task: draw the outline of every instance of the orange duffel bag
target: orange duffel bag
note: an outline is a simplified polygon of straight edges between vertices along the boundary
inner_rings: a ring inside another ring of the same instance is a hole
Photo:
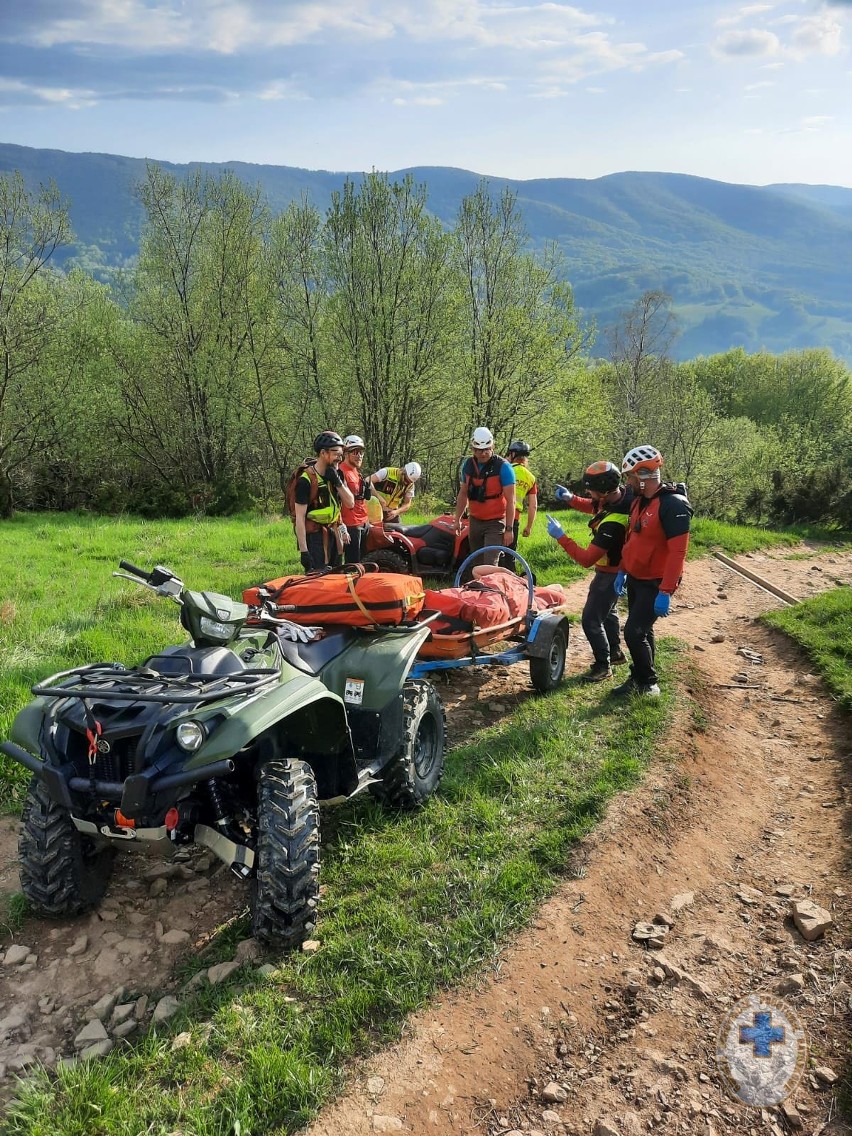
[[[423,583],[419,577],[389,572],[364,572],[363,566],[351,565],[343,569],[315,575],[290,575],[243,591],[243,602],[256,606],[265,598],[277,605],[281,616],[299,624],[330,624],[366,627],[378,625],[395,625],[414,618],[422,609],[424,601]]]

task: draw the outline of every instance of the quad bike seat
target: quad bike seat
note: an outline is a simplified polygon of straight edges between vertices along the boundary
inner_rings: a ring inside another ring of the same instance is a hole
[[[357,630],[351,627],[342,626],[327,628],[325,637],[311,642],[297,642],[279,635],[277,637],[282,654],[286,661],[297,669],[309,674],[318,674],[325,665],[348,647],[357,634]]]
[[[447,548],[425,546],[417,550],[416,555],[418,564],[425,566],[448,567],[452,557],[452,546],[445,547]]]
[[[182,675],[197,675],[224,676],[241,672],[246,669],[244,661],[232,651],[224,647],[192,647],[185,644],[166,648],[161,652],[148,658],[137,668],[140,672],[146,670],[163,676]]]

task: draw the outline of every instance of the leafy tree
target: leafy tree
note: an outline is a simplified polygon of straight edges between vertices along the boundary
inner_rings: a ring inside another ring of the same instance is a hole
[[[669,351],[678,333],[671,298],[661,290],[649,290],[643,294],[608,332],[611,369],[609,383],[613,438],[616,449],[623,453],[641,441],[658,444],[645,436],[646,431],[654,432],[659,420],[657,413],[658,395],[656,387],[670,374],[671,363]]]
[[[448,240],[439,223],[426,212],[426,186],[415,186],[411,176],[394,183],[384,174],[372,172],[359,188],[347,181],[342,192],[333,194],[325,224],[325,261],[330,297],[328,303],[329,336],[341,387],[350,392],[350,423],[362,431],[377,462],[402,461],[431,443],[433,406],[441,399],[451,339],[451,271]]]
[[[341,392],[325,363],[328,352],[327,311],[330,292],[323,254],[323,222],[320,213],[305,200],[293,205],[273,220],[264,252],[260,305],[268,309],[266,348],[260,359],[253,341],[252,350],[256,365],[256,395],[271,458],[282,491],[295,464],[308,450],[318,424],[331,425],[350,413],[351,391]]]
[[[58,249],[72,240],[67,211],[55,186],[43,187],[35,195],[27,191],[20,173],[0,177],[0,516],[10,517],[13,506],[13,475],[55,435],[54,411],[62,396],[62,383],[50,385],[43,382],[41,372],[44,356],[57,331],[61,315],[56,279],[49,271],[49,262]]]
[[[151,164],[139,193],[147,215],[130,310],[139,330],[134,345],[126,344],[120,359],[126,410],[117,423],[124,442],[137,457],[150,481],[161,485],[163,507],[227,508],[245,501],[243,489],[254,473],[250,441],[260,413],[247,380],[256,378],[257,353],[252,351],[254,308],[252,297],[267,215],[258,190],[250,191],[229,171],[216,178],[196,172],[182,182]]]
[[[123,447],[116,447],[112,423],[121,410],[121,391],[113,359],[113,347],[121,338],[126,317],[105,287],[80,270],[75,268],[57,287],[61,332],[53,337],[43,357],[40,376],[44,389],[61,392],[61,399],[54,399],[51,434],[27,462],[30,507],[57,509],[123,507],[136,472]]]
[[[564,265],[554,246],[549,246],[539,257],[530,253],[516,194],[507,188],[496,198],[485,180],[462,202],[453,234],[456,265],[462,291],[461,336],[458,370],[464,418],[456,417],[462,446],[471,427],[488,424],[500,444],[518,434],[542,433],[542,410],[553,412],[577,394],[576,368],[572,366],[591,341],[591,332],[581,330],[574,309],[572,287],[563,279]]]

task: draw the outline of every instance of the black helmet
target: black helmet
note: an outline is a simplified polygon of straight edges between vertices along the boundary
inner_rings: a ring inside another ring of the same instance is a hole
[[[531,452],[531,447],[526,442],[519,440],[512,440],[508,446],[507,453],[511,454],[514,453],[520,456],[529,456]]]
[[[617,488],[620,482],[621,474],[617,466],[608,461],[599,461],[591,464],[584,472],[582,478],[582,484],[586,487],[600,493],[608,493]]]
[[[343,447],[343,440],[339,434],[333,431],[323,431],[314,438],[313,446],[315,453],[319,454],[322,450],[337,447]]]

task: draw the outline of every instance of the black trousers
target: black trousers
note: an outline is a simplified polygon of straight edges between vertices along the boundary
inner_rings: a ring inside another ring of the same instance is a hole
[[[350,543],[344,547],[344,559],[345,563],[360,563],[362,556],[362,545],[366,544],[366,539],[370,524],[366,523],[364,525],[358,526],[346,526],[350,537]]]
[[[621,650],[619,621],[617,611],[618,597],[614,590],[615,573],[595,571],[590,586],[582,614],[582,625],[583,631],[592,649],[596,663],[609,664],[611,656]]]
[[[516,572],[523,571],[520,567],[518,562],[514,557],[501,554],[498,562],[500,566]],[[513,535],[511,544],[506,546],[516,552],[518,548],[519,530],[520,524],[519,519],[516,519],[513,524]]]
[[[336,539],[334,533],[327,528],[323,527],[319,531],[307,533],[306,538],[307,549],[311,556],[311,566],[314,571],[319,570],[326,566],[335,567],[339,561],[339,553]]]
[[[636,682],[641,685],[650,685],[657,682],[657,674],[654,667],[655,651],[655,639],[653,627],[658,617],[654,611],[654,603],[659,590],[660,579],[650,580],[641,580],[627,575],[628,616],[624,629],[624,639],[630,653],[632,662],[631,672]]]

